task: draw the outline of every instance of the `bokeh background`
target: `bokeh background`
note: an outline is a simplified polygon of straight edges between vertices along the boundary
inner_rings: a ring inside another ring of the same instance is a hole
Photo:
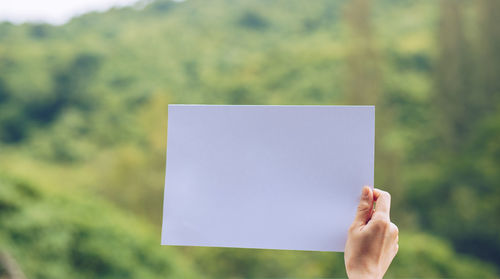
[[[57,25],[45,23],[0,23],[0,278],[74,278],[284,278],[345,277],[343,254],[335,253],[192,247],[160,247],[160,238],[166,143],[167,107],[169,103],[233,104],[336,104],[376,104],[376,186],[392,192],[392,219],[400,228],[400,250],[388,272],[388,278],[411,277],[499,278],[500,265],[500,0],[317,0],[313,1],[291,0],[189,0],[181,1],[153,0],[97,12],[83,14]]]

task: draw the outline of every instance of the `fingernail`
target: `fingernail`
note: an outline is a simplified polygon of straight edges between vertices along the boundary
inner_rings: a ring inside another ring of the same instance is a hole
[[[364,198],[368,197],[369,193],[370,192],[368,187],[365,186],[362,191],[363,197],[366,197]]]

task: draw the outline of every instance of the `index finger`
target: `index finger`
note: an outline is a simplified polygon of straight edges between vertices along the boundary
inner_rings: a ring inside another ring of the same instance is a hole
[[[373,192],[374,196],[374,200],[376,201],[374,216],[379,215],[380,217],[389,218],[390,213],[390,209],[391,197],[389,193],[385,191],[383,191],[379,189],[374,189]]]

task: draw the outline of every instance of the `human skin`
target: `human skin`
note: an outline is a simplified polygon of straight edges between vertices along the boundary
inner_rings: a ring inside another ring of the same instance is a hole
[[[390,221],[390,206],[391,198],[390,194],[384,191],[365,186],[362,190],[361,198],[357,210],[356,216],[348,232],[348,238],[346,243],[344,257],[347,274],[350,279],[379,279],[383,277],[396,254],[398,250],[398,227]]]

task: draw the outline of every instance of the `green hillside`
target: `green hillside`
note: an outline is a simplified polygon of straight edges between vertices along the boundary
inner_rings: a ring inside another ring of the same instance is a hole
[[[188,260],[172,249],[161,249],[159,245],[158,233],[153,233],[149,225],[128,214],[124,214],[97,198],[90,200],[86,196],[56,193],[16,179],[0,177],[0,249],[18,261],[21,268],[28,278],[157,278],[161,277],[176,278],[199,278],[190,265]],[[75,190],[70,194],[80,194]],[[0,278],[4,278],[1,271]]]
[[[0,238],[0,250],[8,250],[30,278],[107,277],[144,278],[161,275],[176,277],[283,277],[344,276],[342,254],[235,249],[159,247],[166,142],[167,104],[172,103],[234,104],[376,104],[376,185],[391,192],[393,199],[391,215],[401,232],[400,252],[388,273],[397,277],[497,277],[500,264],[500,223],[493,220],[500,212],[500,79],[500,31],[495,12],[500,10],[500,2],[493,0],[456,1],[452,0],[395,1],[346,0],[342,1],[258,0],[254,1],[202,0],[170,1],[139,1],[135,6],[82,15],[63,25],[0,23],[0,171],[4,173],[0,193]],[[67,255],[82,253],[83,264]]]
[[[98,198],[89,199],[83,191],[52,191],[21,180],[1,176],[0,181],[0,251],[8,253],[15,259],[28,278],[208,278],[248,277],[255,278],[292,276],[296,277],[345,276],[343,265],[342,254],[334,253],[278,251],[270,251],[250,249],[204,248],[177,249],[159,246],[159,233],[148,224],[140,221],[134,216],[120,211]],[[494,268],[475,260],[454,254],[449,245],[436,238],[421,234],[405,233],[401,235],[400,244],[402,248],[388,275],[397,277],[416,276],[437,276],[495,278],[497,274]]]

